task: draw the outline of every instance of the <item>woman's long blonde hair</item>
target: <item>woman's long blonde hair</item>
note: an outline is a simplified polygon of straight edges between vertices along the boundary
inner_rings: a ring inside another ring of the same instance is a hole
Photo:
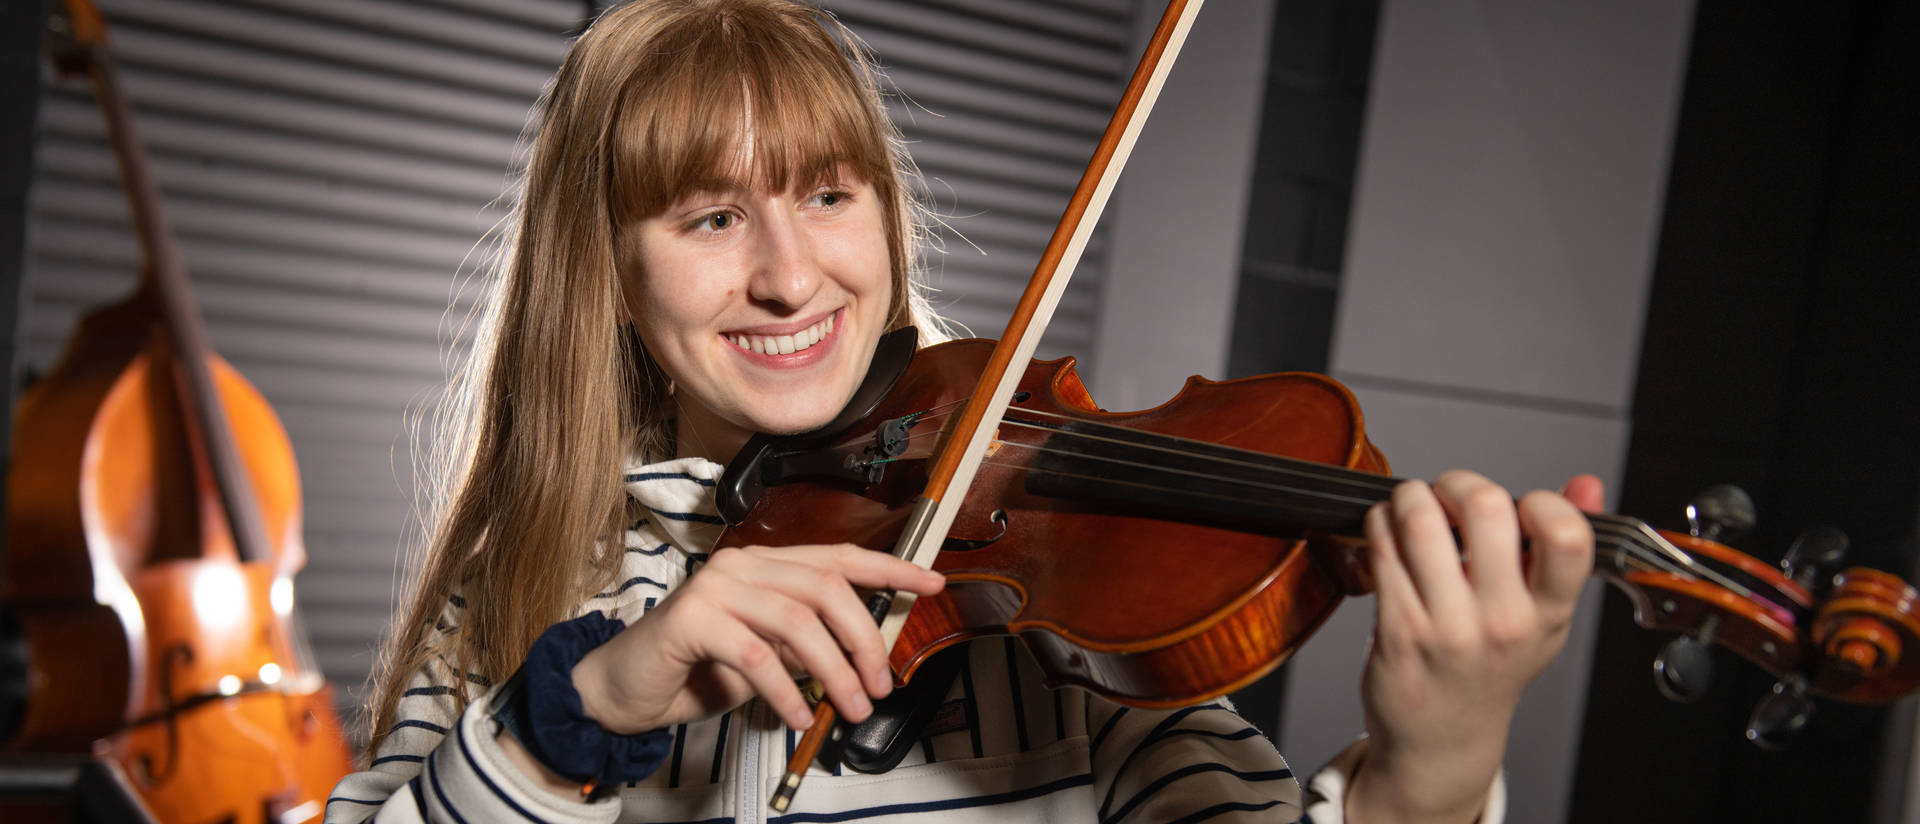
[[[918,322],[924,343],[945,333],[927,307],[916,278],[926,222],[919,178],[881,102],[873,63],[860,41],[824,13],[784,0],[641,0],[605,12],[575,43],[542,98],[513,212],[504,227],[471,353],[454,375],[439,411],[421,508],[426,535],[411,554],[425,558],[404,618],[390,633],[376,671],[371,750],[377,750],[394,723],[397,705],[411,676],[438,659],[457,681],[467,672],[494,683],[513,673],[535,637],[613,579],[621,560],[626,511],[620,475],[630,456],[666,457],[673,453],[670,383],[645,352],[629,321],[617,261],[622,227],[657,213],[692,188],[751,184],[779,191],[824,180],[837,168],[849,168],[872,184],[882,204],[895,280],[889,329]],[[439,620],[456,592],[465,604],[452,626]],[[455,708],[465,707],[464,689],[454,689]],[[753,157],[742,163],[740,146],[751,145]]]

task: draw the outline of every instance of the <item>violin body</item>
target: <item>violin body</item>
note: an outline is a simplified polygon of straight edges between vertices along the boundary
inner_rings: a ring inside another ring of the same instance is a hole
[[[90,753],[116,761],[149,808],[164,819],[268,821],[311,801],[313,815],[350,763],[326,683],[302,659],[291,620],[291,576],[303,563],[297,470],[286,433],[263,397],[221,358],[206,356],[272,551],[263,559],[242,561],[194,426],[183,412],[173,354],[157,331],[151,297],[144,291],[86,317],[58,366],[25,393],[17,420],[15,461],[10,466],[5,587],[0,594],[20,617],[34,670],[24,719],[7,751]]]
[[[1022,636],[1053,686],[1082,686],[1125,704],[1144,707],[1180,706],[1216,697],[1251,682],[1283,662],[1361,584],[1348,563],[1327,563],[1326,544],[1298,528],[1260,522],[1232,499],[1216,511],[1158,489],[1136,501],[1125,498],[1146,473],[1128,472],[1129,480],[1100,476],[1102,464],[1081,472],[1048,445],[1063,439],[1098,445],[1073,430],[1083,423],[1383,473],[1387,463],[1366,439],[1358,403],[1343,386],[1322,376],[1297,372],[1221,383],[1192,378],[1178,396],[1153,410],[1115,414],[1098,409],[1068,359],[1033,363],[1021,380],[1015,400],[933,567],[949,580],[943,593],[917,600],[891,661],[902,684],[931,653],[986,634]],[[729,529],[720,546],[848,541],[883,552],[892,548],[925,477],[927,461],[911,459],[935,449],[939,422],[930,416],[909,430],[914,445],[873,484],[840,480],[768,485],[751,521]],[[878,432],[887,421],[952,406],[974,384],[994,343],[967,339],[919,350],[884,402],[846,432]],[[1175,478],[1185,492],[1205,491],[1201,478]],[[1045,420],[1045,426],[1019,426],[1015,420]],[[1230,397],[1234,414],[1221,412]]]

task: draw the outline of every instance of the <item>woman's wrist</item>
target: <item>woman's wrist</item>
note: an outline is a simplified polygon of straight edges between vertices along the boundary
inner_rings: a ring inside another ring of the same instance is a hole
[[[576,684],[576,669],[589,653],[624,629],[623,622],[591,613],[550,627],[532,646],[519,672],[503,686],[491,709],[504,734],[515,740],[526,759],[542,771],[541,779],[554,786],[610,788],[647,777],[664,761],[672,738],[664,729],[630,734],[613,733],[586,712]],[[604,685],[606,679],[593,676],[593,666],[584,682]],[[589,690],[604,699],[604,688],[590,685]]]
[[[1399,822],[1455,822],[1467,824],[1478,821],[1487,804],[1497,776],[1486,781],[1463,782],[1446,776],[1405,774],[1370,753],[1358,766],[1349,782],[1345,802],[1345,819],[1348,824],[1395,824]]]
[[[614,711],[620,704],[609,696],[609,683],[604,665],[606,656],[598,654],[600,648],[596,648],[581,659],[572,669],[570,674],[573,685],[580,698],[582,713],[608,731],[617,733],[624,731]]]
[[[554,772],[530,753],[509,730],[503,727],[496,735],[496,742],[509,762],[546,789],[561,797],[577,797],[582,793],[582,782],[572,781]]]

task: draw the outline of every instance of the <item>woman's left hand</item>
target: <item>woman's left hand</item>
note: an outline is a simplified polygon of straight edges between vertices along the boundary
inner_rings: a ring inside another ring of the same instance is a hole
[[[1563,647],[1578,596],[1592,568],[1595,538],[1582,509],[1598,511],[1602,497],[1601,481],[1587,474],[1571,480],[1562,495],[1537,490],[1515,503],[1507,491],[1478,474],[1455,471],[1432,483],[1406,482],[1368,513],[1365,529],[1376,592],[1376,629],[1363,683],[1363,700],[1371,747],[1347,797],[1348,821],[1473,821],[1500,766],[1510,722],[1522,693]],[[1523,535],[1531,557],[1522,558]]]

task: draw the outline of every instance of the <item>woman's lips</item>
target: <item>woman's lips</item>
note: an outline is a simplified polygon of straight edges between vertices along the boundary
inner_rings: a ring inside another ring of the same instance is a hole
[[[751,361],[767,365],[800,366],[820,358],[836,339],[835,329],[842,310],[837,310],[809,325],[785,334],[756,334],[745,332],[726,333],[721,336]]]

